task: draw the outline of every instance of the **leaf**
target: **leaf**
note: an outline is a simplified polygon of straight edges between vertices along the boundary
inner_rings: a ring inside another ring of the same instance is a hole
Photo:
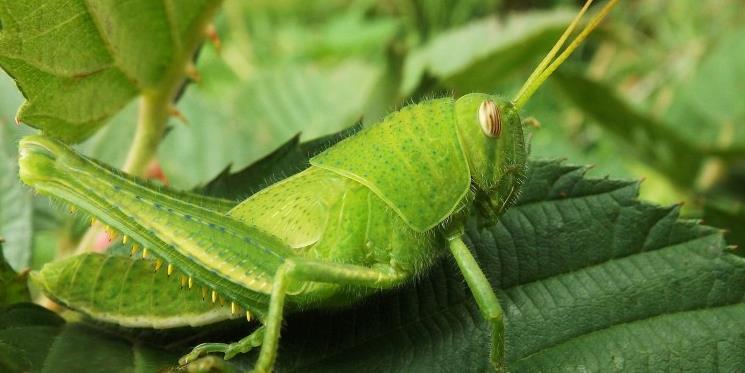
[[[27,302],[31,299],[27,285],[27,273],[17,274],[0,255],[0,304],[1,306],[22,302]],[[0,253],[3,253],[3,243],[0,239]]]
[[[294,0],[282,3],[260,2],[226,2],[226,14],[228,21],[225,26],[227,33],[235,36],[225,42],[226,51],[231,49],[245,58],[242,62],[235,60],[230,64],[240,70],[254,62],[263,68],[291,62],[338,62],[354,58],[363,58],[367,60],[382,60],[386,50],[399,28],[397,19],[379,14],[371,15],[374,2],[338,0],[311,3]]]
[[[4,107],[0,107],[0,236],[5,239],[4,260],[8,261],[15,270],[21,270],[29,265],[31,258],[31,249],[33,242],[33,196],[30,190],[24,187],[20,182],[17,176],[17,155],[16,142],[23,131],[12,127],[5,117]],[[5,95],[5,79],[1,79],[0,84],[0,95],[7,97],[12,101],[12,93]]]
[[[50,233],[58,228],[60,212],[52,210],[46,197],[34,196],[31,191],[21,183],[17,176],[17,143],[20,138],[33,132],[29,127],[12,125],[12,112],[22,100],[22,96],[16,90],[11,80],[4,72],[0,71],[0,95],[5,99],[0,101],[0,237],[5,239],[4,259],[17,271],[22,271],[34,264],[41,265],[44,258],[53,259],[56,246],[56,239]]]
[[[404,2],[378,2],[377,6],[384,12],[397,15],[408,28],[407,33],[412,38],[426,40],[446,30],[466,23],[481,15],[497,13],[501,11],[506,13],[507,9],[502,9],[502,0],[466,0],[454,1],[432,0],[415,0]]]
[[[155,90],[175,73],[169,69],[180,68],[175,62],[190,58],[190,48],[200,37],[204,21],[220,0],[194,0],[187,2],[157,2],[146,0],[119,2],[106,2],[46,0],[23,1],[3,0],[0,4],[0,66],[14,77],[27,100],[17,113],[20,120],[66,141],[77,142],[85,139],[141,92]]]
[[[381,66],[360,61],[351,60],[344,63],[324,68],[314,64],[291,65],[256,71],[252,78],[224,90],[218,96],[197,87],[188,91],[182,100],[184,115],[190,120],[190,125],[174,128],[165,139],[159,151],[159,158],[173,185],[190,188],[217,174],[229,163],[243,169],[247,162],[260,158],[299,132],[309,139],[337,132],[362,117],[375,85],[382,76]],[[187,160],[191,167],[182,167]],[[202,152],[196,152],[192,149],[206,149]],[[192,144],[188,148],[182,144]]]
[[[521,201],[503,215],[498,225],[479,230],[472,220],[467,229],[468,241],[496,289],[506,312],[508,358],[512,371],[574,370],[585,367],[592,372],[626,368],[630,370],[733,370],[745,363],[744,323],[745,259],[727,253],[720,231],[678,218],[678,207],[661,208],[636,201],[638,183],[585,178],[583,168],[563,166],[555,162],[532,162]],[[290,317],[283,335],[280,362],[280,371],[374,371],[479,372],[488,370],[488,330],[454,263],[444,260],[415,285],[371,299],[349,311],[303,313]]]
[[[230,167],[225,168],[220,174],[203,187],[199,188],[199,192],[210,196],[238,200],[255,193],[282,177],[287,177],[303,170],[308,164],[308,160],[325,149],[360,130],[363,126],[359,124],[332,135],[327,136],[305,143],[299,143],[300,133],[268,155],[239,171],[234,173],[230,173]]]
[[[108,372],[117,371],[140,372],[154,372],[167,367],[178,355],[153,348],[138,342],[132,342],[86,324],[78,323],[67,323],[54,313],[34,304],[23,303],[0,309],[0,369],[5,372]]]
[[[586,113],[603,128],[624,141],[634,149],[633,154],[665,174],[678,185],[687,186],[695,179],[701,165],[702,158],[700,150],[688,142],[668,126],[647,114],[636,109],[609,86],[581,75],[564,70],[555,74],[554,78],[567,96],[577,107]]]
[[[720,230],[679,219],[679,208],[653,206],[637,200],[638,183],[584,177],[585,168],[564,166],[554,161],[532,161],[520,201],[502,216],[498,225],[480,229],[474,218],[468,223],[468,241],[495,288],[504,289],[498,293],[507,315],[508,355],[513,371],[572,370],[587,366],[589,371],[627,370],[728,370],[745,364],[745,259],[729,253]],[[280,362],[281,371],[336,371],[375,370],[415,372],[482,371],[488,370],[487,328],[455,264],[445,260],[416,284],[397,292],[377,296],[351,310],[332,312],[312,312],[290,316],[283,334]],[[292,141],[261,163],[266,176],[297,168],[308,162],[288,151]],[[239,358],[236,368],[249,368],[256,356]],[[693,356],[697,358],[670,360],[669,356]],[[712,358],[721,347],[718,361]],[[241,178],[241,173],[223,178]]]
[[[495,17],[486,18],[440,34],[424,46],[410,52],[406,58],[403,70],[403,79],[400,90],[402,96],[411,95],[419,85],[426,72],[440,80],[440,84],[459,93],[476,92],[490,92],[512,72],[523,69],[527,63],[532,63],[539,56],[545,54],[575,14],[569,11],[535,11],[512,16],[503,21]]]
[[[397,23],[391,19],[387,18],[369,19],[365,17],[366,8],[364,3],[351,3],[350,9],[332,18],[317,32],[308,32],[307,28],[292,30],[297,35],[292,35],[299,40],[294,41],[301,49],[298,54],[314,59],[331,58],[335,57],[348,58],[355,56],[374,56],[382,53],[381,49],[385,48],[397,30]]]
[[[745,249],[745,231],[741,228],[745,226],[745,203],[735,198],[723,196],[711,198],[706,200],[703,207],[702,218],[707,223],[727,230],[726,235],[727,241],[733,245],[737,245],[739,250]]]
[[[745,259],[728,253],[720,231],[678,218],[678,207],[659,207],[637,201],[638,183],[584,177],[585,169],[545,162],[531,162],[527,181],[518,204],[507,211],[496,225],[480,229],[474,217],[467,226],[467,241],[494,286],[506,312],[508,358],[512,371],[571,370],[587,367],[590,371],[659,369],[688,371],[733,370],[745,364]],[[454,262],[442,259],[425,277],[402,289],[375,296],[350,309],[295,314],[288,317],[280,349],[278,371],[366,371],[479,372],[488,370],[488,329]],[[109,336],[100,342],[101,332],[81,324],[69,324],[55,341],[53,357],[66,356],[69,365],[105,353],[111,364],[125,364],[132,355],[127,341]],[[249,367],[256,357],[252,354],[228,360],[237,369]],[[235,330],[223,333],[223,341],[236,339]],[[0,347],[13,340],[0,334]]]
[[[745,121],[745,108],[739,96],[745,83],[745,49],[740,46],[745,35],[745,27],[741,27],[720,40],[714,49],[707,53],[691,79],[687,79],[683,85],[676,90],[680,93],[667,112],[666,117],[670,126],[692,143],[710,152],[733,153],[741,157],[745,152],[745,130],[739,125]]]

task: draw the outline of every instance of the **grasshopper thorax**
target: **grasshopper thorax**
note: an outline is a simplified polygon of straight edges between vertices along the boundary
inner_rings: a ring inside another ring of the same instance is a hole
[[[503,199],[512,199],[524,175],[527,156],[523,136],[521,121],[518,113],[513,104],[509,100],[493,95],[475,93],[466,95],[458,99],[455,104],[456,125],[468,163],[473,182],[477,188],[489,195],[496,193]]]

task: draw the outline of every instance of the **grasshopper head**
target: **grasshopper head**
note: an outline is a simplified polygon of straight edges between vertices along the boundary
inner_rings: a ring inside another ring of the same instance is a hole
[[[527,160],[521,121],[518,113],[536,91],[551,75],[579,46],[616,4],[620,0],[610,0],[602,8],[567,46],[560,52],[565,43],[581,20],[593,1],[587,0],[581,10],[567,28],[553,47],[526,81],[513,100],[508,100],[496,96],[484,94],[467,94],[456,101],[455,110],[457,126],[469,165],[473,182],[486,197],[488,209],[500,211],[514,200],[521,183],[524,179]]]
[[[509,100],[496,96],[484,94],[469,94],[457,99],[455,106],[456,123],[469,165],[473,181],[480,190],[485,192],[489,195],[496,195],[506,203],[513,198],[524,176],[527,158],[521,121],[518,113],[514,106]]]

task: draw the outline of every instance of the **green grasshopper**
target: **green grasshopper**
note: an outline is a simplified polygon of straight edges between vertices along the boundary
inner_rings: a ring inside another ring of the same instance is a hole
[[[562,64],[618,1],[610,0],[562,52],[558,53],[592,2],[588,1],[512,101],[488,94],[469,94],[459,98],[438,98],[407,106],[312,158],[307,169],[257,192],[239,204],[154,186],[82,156],[56,140],[36,134],[20,142],[20,178],[30,186],[89,213],[123,235],[125,243],[131,239],[133,254],[140,252],[145,261],[119,256],[88,253],[48,264],[32,277],[50,297],[95,319],[131,327],[165,328],[212,323],[242,314],[259,319],[261,326],[238,343],[202,343],[179,361],[184,365],[207,353],[222,352],[226,359],[260,346],[255,372],[267,372],[273,370],[284,314],[308,309],[338,307],[352,304],[373,293],[403,285],[426,271],[437,259],[449,253],[455,259],[483,315],[492,328],[491,362],[496,370],[504,370],[504,324],[501,306],[485,275],[461,238],[464,219],[472,208],[481,207],[499,213],[514,201],[524,178],[527,156],[519,111],[540,85]],[[203,291],[180,291],[197,287]]]

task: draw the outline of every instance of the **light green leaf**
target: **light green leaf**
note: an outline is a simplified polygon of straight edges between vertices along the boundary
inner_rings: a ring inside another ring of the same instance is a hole
[[[199,192],[210,196],[236,200],[240,200],[244,197],[255,193],[273,183],[279,175],[289,176],[301,171],[307,166],[309,159],[331,146],[360,130],[364,126],[360,123],[338,133],[326,136],[304,143],[299,142],[299,135],[294,137],[268,155],[239,171],[232,173],[229,167],[223,170],[218,176],[199,188]]]
[[[375,86],[384,72],[378,65],[351,60],[345,63],[325,68],[315,65],[292,65],[258,71],[252,78],[245,82],[221,91],[220,96],[196,87],[187,91],[182,100],[183,112],[189,121],[189,126],[178,126],[169,132],[160,149],[159,155],[162,165],[173,185],[190,188],[218,174],[228,164],[243,168],[248,161],[256,160],[300,132],[306,140],[338,131],[361,118]],[[186,159],[190,167],[182,167]],[[205,149],[199,153],[193,149]]]
[[[382,51],[392,39],[398,27],[396,22],[387,18],[369,19],[365,17],[366,7],[362,6],[357,6],[338,16],[332,18],[317,32],[308,32],[307,28],[291,29],[294,38],[298,38],[293,43],[300,49],[297,53],[302,56],[316,60],[335,58],[366,57],[375,57],[383,52]]]
[[[22,270],[30,264],[33,229],[33,197],[31,191],[20,183],[17,174],[17,152],[16,143],[24,131],[9,122],[11,109],[2,102],[0,106],[0,237],[5,238],[5,258],[15,270]],[[18,102],[20,97],[10,87],[8,77],[0,71],[0,96],[8,102]]]
[[[407,96],[413,93],[419,85],[425,72],[437,78],[444,87],[456,90],[457,94],[472,92],[490,92],[514,71],[522,70],[528,65],[535,63],[536,59],[547,51],[573,17],[575,12],[556,10],[547,12],[543,11],[535,11],[509,17],[506,21],[493,17],[470,23],[439,35],[424,46],[409,53],[405,61],[403,72],[403,80],[400,91],[402,96]]]
[[[695,180],[703,158],[700,150],[690,143],[677,132],[651,115],[636,108],[627,100],[615,92],[611,86],[575,73],[566,70],[556,73],[553,78],[576,107],[582,110],[607,131],[621,139],[635,151],[631,153],[666,175],[678,185],[689,186]]]
[[[17,113],[20,120],[66,141],[78,142],[86,138],[141,92],[156,90],[165,81],[181,74],[170,70],[181,67],[174,61],[183,61],[193,52],[186,47],[201,39],[203,17],[209,16],[219,0],[192,0],[184,2],[142,0],[121,2],[42,0],[26,1],[2,0],[0,4],[0,66],[14,77],[27,100]]]
[[[692,143],[709,152],[737,153],[738,157],[745,153],[745,118],[745,106],[742,101],[742,91],[745,86],[745,50],[742,46],[742,42],[745,38],[745,27],[741,27],[718,42],[715,48],[706,54],[690,80],[686,80],[682,87],[678,89],[680,93],[665,115],[668,125],[677,131]]]
[[[390,17],[379,15],[371,16],[374,2],[367,1],[329,0],[321,2],[312,2],[292,0],[281,2],[255,1],[251,2],[239,1],[226,2],[226,34],[230,36],[225,45],[226,52],[225,57],[232,66],[241,65],[237,70],[249,71],[242,69],[254,63],[261,67],[267,67],[278,64],[309,62],[335,63],[351,58],[361,58],[383,60],[385,50],[389,45],[399,28],[398,21]],[[245,58],[239,60],[232,57],[237,55]]]
[[[0,236],[5,237],[6,243],[5,257],[15,269],[23,269],[30,263],[33,228],[33,208],[31,192],[20,183],[17,176],[17,166],[16,157],[9,154],[14,154],[16,149],[12,149],[13,153],[8,154],[9,149],[4,148],[0,154]],[[0,128],[0,135],[5,136],[4,130]]]

